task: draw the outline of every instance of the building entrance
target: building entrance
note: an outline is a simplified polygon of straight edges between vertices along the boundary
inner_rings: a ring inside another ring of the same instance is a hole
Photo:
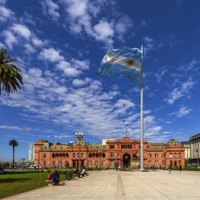
[[[123,166],[124,168],[128,168],[130,166],[130,162],[131,156],[128,154],[124,154],[123,157]]]

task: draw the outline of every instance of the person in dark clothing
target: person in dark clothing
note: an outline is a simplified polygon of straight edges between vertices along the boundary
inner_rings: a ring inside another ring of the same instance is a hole
[[[63,187],[64,183],[60,182],[60,180],[59,173],[56,171],[52,171],[51,175],[50,176],[50,180],[52,180],[55,184],[56,185],[62,185]]]
[[[80,173],[78,168],[76,168],[74,172],[74,174],[78,176],[79,179],[80,177]]]
[[[180,172],[182,170],[182,166],[180,164],[179,168]]]

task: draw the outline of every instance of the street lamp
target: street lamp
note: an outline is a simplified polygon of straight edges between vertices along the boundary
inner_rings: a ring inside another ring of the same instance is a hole
[[[25,158],[22,158],[22,170],[24,170],[24,164]]]
[[[78,137],[79,143],[79,172],[81,169],[81,154],[80,156],[81,150],[81,143],[80,142],[84,135],[82,132],[77,132],[76,135],[77,139]]]

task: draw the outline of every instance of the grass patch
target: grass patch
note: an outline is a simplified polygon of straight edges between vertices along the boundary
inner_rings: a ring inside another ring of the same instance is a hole
[[[45,183],[45,179],[46,181],[47,179],[48,172],[27,171],[26,171],[8,171],[10,172],[5,172],[2,174],[0,174],[0,199],[3,198],[13,195],[28,191],[34,189],[42,187],[47,186],[47,183]],[[65,180],[65,174],[60,174],[60,177],[61,181]]]

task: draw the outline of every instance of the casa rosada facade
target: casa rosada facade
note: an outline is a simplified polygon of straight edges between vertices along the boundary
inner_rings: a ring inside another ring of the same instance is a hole
[[[66,167],[66,164],[72,167],[86,166],[89,167],[114,167],[117,162],[120,167],[139,167],[140,161],[140,140],[132,139],[126,136],[122,139],[110,140],[106,140],[106,144],[90,144],[81,139],[75,142],[67,144],[62,144],[58,142],[54,143],[51,143],[46,140],[38,140],[35,144],[35,155],[34,164],[38,165],[38,167],[48,167],[46,168],[55,167],[62,168]],[[184,166],[184,147],[176,140],[172,139],[166,143],[148,143],[148,141],[144,139],[144,168],[150,168],[154,167],[157,168],[167,168],[170,166]]]

